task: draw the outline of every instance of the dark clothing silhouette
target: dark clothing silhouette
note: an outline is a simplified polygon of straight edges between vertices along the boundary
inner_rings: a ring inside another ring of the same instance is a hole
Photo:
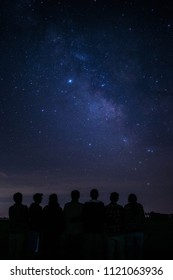
[[[73,200],[70,202],[65,204],[64,208],[65,224],[65,230],[66,250],[66,255],[68,259],[81,259],[83,256],[83,218],[83,204],[75,200]]]
[[[43,210],[43,238],[44,254],[46,258],[51,259],[49,258],[54,259],[59,257],[59,245],[60,237],[64,231],[64,217],[62,209],[59,205],[58,203],[49,203],[49,205],[45,206]]]
[[[82,221],[83,215],[83,204],[77,201],[72,201],[70,202],[65,204],[64,208],[65,224],[65,232],[68,234],[82,234],[83,232],[83,219]]]
[[[84,204],[84,220],[85,240],[85,250],[84,248],[85,259],[102,259],[104,251],[103,250],[103,242],[104,222],[104,206],[103,202],[94,199]]]
[[[44,207],[43,211],[43,215],[44,229],[46,232],[50,232],[52,234],[56,235],[60,235],[63,233],[64,229],[64,217],[62,209],[59,205],[58,203],[54,205],[48,205]]]
[[[144,229],[145,220],[145,216],[144,212],[143,207],[142,205],[136,202],[132,203],[129,203],[125,205],[124,210],[124,217],[125,231],[128,232],[136,232],[143,231]]]
[[[124,210],[122,206],[116,203],[111,202],[110,204],[105,207],[105,223],[106,251],[106,255],[107,259],[113,259],[117,258],[120,259],[124,259]]]
[[[21,233],[26,232],[26,231],[28,228],[28,207],[22,204],[15,204],[9,208],[9,212],[10,228],[10,232],[13,233]]]
[[[90,201],[85,203],[84,206],[84,223],[85,233],[103,233],[104,227],[104,206],[103,202],[96,200],[92,200]]]
[[[123,233],[124,233],[124,210],[122,206],[116,203],[111,203],[105,207],[105,231],[106,235],[112,236],[119,235]]]
[[[43,213],[42,208],[39,204],[35,203],[32,203],[29,208],[29,221],[30,229],[36,231],[40,232],[42,228],[43,218]]]
[[[28,210],[27,206],[21,204],[21,203],[17,203],[15,204],[9,208],[9,215],[10,227],[9,246],[9,251],[10,259],[22,259],[26,257],[26,243],[27,239],[28,221]]]
[[[131,202],[124,206],[124,220],[126,236],[125,235],[126,241],[126,258],[129,259],[142,259],[143,257],[144,234],[145,217],[143,207],[142,205],[136,202]]]
[[[28,249],[30,254],[32,258],[37,258],[40,253],[41,249],[41,233],[43,225],[43,213],[42,208],[39,204],[34,202],[34,203],[31,204],[29,208],[29,224],[30,230],[28,240]]]

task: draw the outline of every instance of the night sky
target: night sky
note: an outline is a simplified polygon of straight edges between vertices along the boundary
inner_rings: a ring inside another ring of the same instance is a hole
[[[0,166],[0,216],[7,215],[9,206],[13,203],[12,196],[14,192],[21,191],[24,195],[24,203],[29,205],[35,192],[44,192],[43,205],[47,203],[47,196],[53,192],[58,194],[61,206],[70,199],[70,191],[76,188],[81,191],[81,202],[89,199],[90,188],[97,187],[100,193],[100,198],[106,205],[109,201],[109,193],[117,190],[120,194],[119,204],[125,205],[129,193],[135,192],[146,211],[173,213],[173,82],[173,16],[172,1],[132,1],[94,0],[81,1],[66,0],[62,1],[54,0],[1,0],[0,5]]]

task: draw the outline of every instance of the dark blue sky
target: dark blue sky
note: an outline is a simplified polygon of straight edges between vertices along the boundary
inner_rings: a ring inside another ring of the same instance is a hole
[[[126,204],[128,193],[135,192],[147,211],[173,212],[173,177],[172,173],[173,159],[173,113],[172,109],[173,97],[173,81],[172,77],[173,57],[173,19],[171,1],[124,1],[102,0],[90,1],[17,0],[13,2],[7,0],[0,3],[0,33],[1,37],[0,52],[0,182],[1,197],[0,214],[5,216],[15,191],[23,191],[25,204],[30,203],[32,194],[37,191],[45,193],[44,203],[47,203],[47,195],[53,192],[57,192],[61,204],[68,200],[70,191],[75,188],[81,189],[81,201],[88,199],[89,190],[94,186],[100,190],[100,198],[107,204],[110,191],[119,191],[121,204]]]

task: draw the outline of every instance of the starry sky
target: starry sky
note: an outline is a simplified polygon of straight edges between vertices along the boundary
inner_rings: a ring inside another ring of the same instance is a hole
[[[58,193],[61,206],[70,199],[70,191],[76,188],[81,191],[81,202],[89,199],[90,188],[97,187],[100,193],[100,198],[106,205],[109,201],[109,193],[117,190],[120,194],[119,204],[125,205],[129,193],[135,192],[146,211],[173,213],[173,109],[173,12],[170,1],[136,1],[90,0],[84,1],[56,0],[5,0],[0,2],[0,166],[0,216],[7,215],[9,206],[12,202],[13,192],[20,191],[24,194],[24,204],[30,204],[34,192],[44,192],[43,204],[46,204],[48,195],[53,192]]]

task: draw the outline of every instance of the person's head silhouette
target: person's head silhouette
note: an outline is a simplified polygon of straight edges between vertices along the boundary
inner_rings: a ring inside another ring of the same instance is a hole
[[[117,202],[119,198],[119,194],[116,192],[112,192],[110,195],[110,200],[112,203],[116,203]]]
[[[56,205],[58,203],[58,199],[57,194],[54,193],[50,195],[49,198],[49,204],[52,205]]]
[[[129,194],[128,198],[128,202],[131,203],[136,203],[137,201],[137,197],[134,193],[130,193],[132,194]]]
[[[41,193],[37,193],[33,195],[33,199],[36,204],[40,204],[42,202],[42,198],[43,194]]]
[[[73,201],[78,201],[80,197],[80,192],[77,190],[73,190],[71,193],[71,197]]]
[[[13,199],[16,204],[21,204],[22,203],[23,195],[19,192],[18,192],[13,195]]]
[[[92,189],[90,192],[90,197],[95,200],[97,200],[97,199],[99,195],[98,190],[96,189]]]

